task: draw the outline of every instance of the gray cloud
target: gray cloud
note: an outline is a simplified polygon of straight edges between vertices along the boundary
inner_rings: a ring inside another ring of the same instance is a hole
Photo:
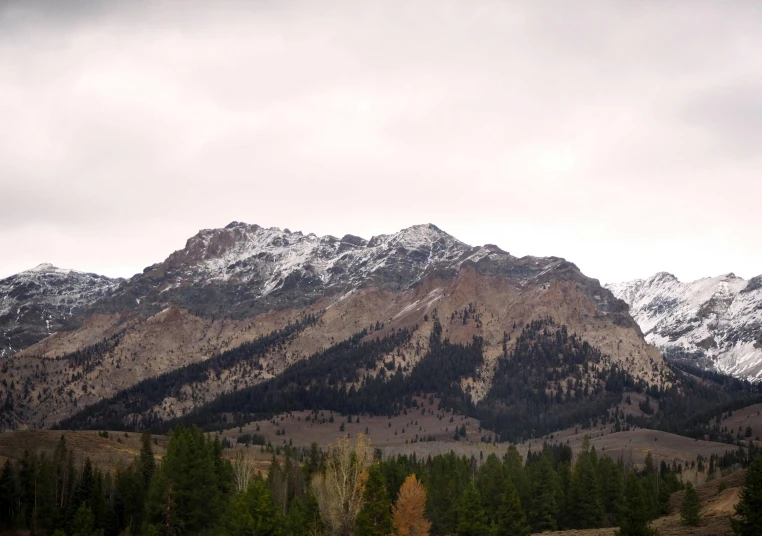
[[[44,261],[116,275],[127,275],[163,258],[199,229],[239,220],[337,235],[387,232],[428,220],[471,243],[495,243],[515,254],[563,255],[590,274],[607,282],[669,270],[686,279],[730,271],[747,276],[762,272],[762,249],[756,236],[760,200],[759,106],[754,89],[762,85],[762,14],[758,3],[561,1],[468,3],[455,1],[165,2],[5,2],[0,9],[0,264],[0,277]]]

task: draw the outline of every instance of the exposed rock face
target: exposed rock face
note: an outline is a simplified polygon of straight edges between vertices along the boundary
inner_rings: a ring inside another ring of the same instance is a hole
[[[669,273],[659,273],[646,280],[638,280],[608,286],[609,290],[630,305],[632,315],[645,334],[648,341],[660,347],[666,356],[695,358],[700,364],[738,377],[756,380],[762,379],[762,275],[748,281],[731,274],[684,283]]]
[[[35,268],[4,279],[0,281],[0,358],[6,357],[15,352],[36,343],[62,328],[74,316],[84,311],[87,307],[113,290],[121,281],[98,275],[57,268],[49,264],[41,264]]]
[[[421,225],[367,240],[349,235],[339,239],[233,222],[223,229],[205,230],[188,240],[186,247],[113,289],[70,323],[77,329],[61,331],[9,359],[5,377],[16,385],[12,391],[13,416],[4,426],[50,426],[80,409],[140,381],[231,349],[309,314],[320,314],[320,320],[261,358],[256,368],[232,367],[189,385],[174,397],[165,399],[155,410],[166,417],[178,416],[224,393],[276,376],[288,365],[339,342],[368,326],[383,325],[385,333],[396,327],[417,327],[409,346],[383,358],[410,367],[426,352],[434,310],[442,321],[444,336],[456,343],[466,343],[476,335],[484,338],[484,363],[475,377],[464,379],[463,385],[476,401],[486,393],[507,336],[509,346],[528,321],[550,315],[638,377],[659,383],[663,362],[656,348],[647,345],[625,302],[579,271],[574,264],[559,258],[515,257],[493,245],[472,248],[432,225]],[[104,339],[111,342],[96,351],[86,350]],[[472,311],[469,322],[461,317],[467,307]],[[9,390],[0,384],[0,402]]]

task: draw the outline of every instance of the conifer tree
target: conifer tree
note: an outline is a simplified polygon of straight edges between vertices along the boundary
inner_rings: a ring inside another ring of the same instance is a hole
[[[680,513],[683,524],[691,526],[697,526],[701,523],[700,510],[700,500],[696,489],[691,482],[688,482],[686,486],[684,496],[680,508]]]
[[[280,534],[281,521],[268,486],[261,478],[255,478],[245,492],[233,496],[224,513],[220,518],[220,522],[214,533],[220,536],[239,536],[243,535],[276,536]]]
[[[603,519],[603,508],[601,500],[597,471],[594,463],[594,459],[589,449],[589,437],[585,436],[581,452],[574,467],[571,483],[571,498],[570,505],[574,528],[587,529],[601,527]]]
[[[151,444],[151,436],[150,431],[147,430],[142,433],[141,438],[140,465],[142,475],[145,487],[148,487],[155,471],[155,460]]]
[[[522,507],[518,493],[512,482],[510,480],[506,483],[505,490],[501,496],[500,504],[497,511],[495,528],[493,532],[493,536],[528,536],[530,532],[530,528],[527,522],[525,513]]]
[[[392,534],[393,528],[391,509],[383,474],[377,462],[369,468],[363,496],[363,505],[357,515],[355,523],[355,534],[366,536],[388,536]]]
[[[417,479],[415,475],[411,474],[405,480],[400,488],[397,501],[393,507],[393,525],[396,536],[428,536],[432,524],[426,519],[425,514],[427,494],[425,488]]]
[[[659,533],[649,527],[649,509],[644,492],[643,488],[638,477],[634,473],[630,472],[627,477],[625,486],[624,499],[624,503],[620,512],[619,529],[616,533],[617,536],[655,536]]]
[[[732,519],[734,532],[740,536],[754,536],[762,534],[762,456],[758,456],[754,462],[750,465],[747,471],[745,486],[741,493],[740,500],[736,508],[736,518]]]
[[[552,466],[550,454],[546,453],[533,465],[530,479],[531,485],[531,498],[530,521],[533,531],[540,532],[556,530],[559,511],[559,487],[557,475]]]
[[[461,499],[458,510],[458,522],[456,532],[457,536],[487,536],[489,532],[486,518],[478,492],[472,482],[465,490]]]

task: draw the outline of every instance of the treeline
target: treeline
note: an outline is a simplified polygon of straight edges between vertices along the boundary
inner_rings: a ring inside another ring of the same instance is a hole
[[[309,314],[294,322],[290,322],[283,328],[224,352],[215,355],[207,360],[191,364],[155,377],[144,380],[108,399],[103,400],[86,408],[58,424],[58,429],[122,429],[133,430],[152,425],[151,415],[140,417],[167,397],[177,396],[184,386],[203,381],[235,366],[246,366],[248,373],[262,369],[260,361],[266,354],[286,344],[291,337],[318,321],[319,315]],[[134,415],[135,422],[124,422],[125,415]]]
[[[129,465],[107,474],[93,467],[88,458],[82,467],[75,467],[72,453],[62,438],[52,457],[27,452],[18,463],[6,462],[0,475],[0,531],[23,531],[60,536],[98,536],[178,534],[233,536],[253,534],[286,536],[325,535],[387,536],[393,534],[481,536],[526,535],[534,532],[619,526],[621,536],[650,534],[649,521],[667,513],[670,495],[683,487],[682,466],[661,462],[657,467],[649,453],[644,465],[636,469],[597,452],[586,439],[576,457],[568,445],[544,445],[542,451],[529,452],[525,461],[513,445],[502,458],[492,453],[483,460],[448,454],[431,457],[399,456],[384,460],[363,436],[342,438],[323,452],[314,443],[310,449],[284,448],[284,457],[274,458],[265,477],[257,473],[250,449],[239,449],[232,461],[223,457],[222,443],[195,427],[173,429],[160,464],[155,462],[150,434],[144,433],[140,455]],[[756,463],[753,474],[762,471],[762,464]]]

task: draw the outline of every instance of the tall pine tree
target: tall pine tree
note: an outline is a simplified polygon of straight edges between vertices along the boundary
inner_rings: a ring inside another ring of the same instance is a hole
[[[363,497],[363,505],[357,515],[355,523],[356,534],[366,536],[388,536],[392,534],[393,528],[391,506],[385,484],[385,480],[378,463],[373,463],[369,469]]]

